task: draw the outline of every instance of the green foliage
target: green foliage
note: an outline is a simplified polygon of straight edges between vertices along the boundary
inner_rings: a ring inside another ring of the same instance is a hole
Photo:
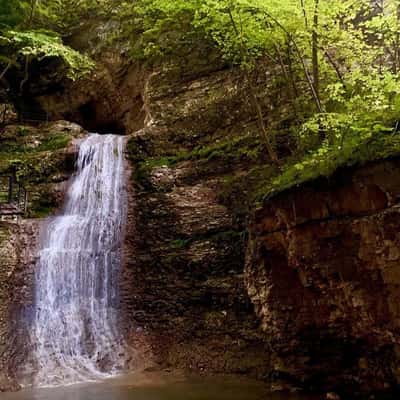
[[[141,0],[134,2],[123,2],[121,5],[119,19],[121,22],[121,31],[120,35],[130,38],[132,43],[132,52],[135,58],[137,58],[155,63],[160,61],[164,62],[170,59],[178,59],[192,50],[200,40],[204,39],[193,25],[193,17],[200,2],[197,0],[178,0],[174,1],[156,0]]]
[[[67,75],[70,79],[74,80],[88,73],[94,67],[94,63],[87,57],[72,49],[64,45],[59,37],[54,33],[47,31],[19,31],[9,30],[2,37],[6,44],[3,48],[17,60],[19,56],[28,57],[31,59],[43,60],[45,58],[61,58],[67,67]]]
[[[44,217],[50,214],[56,206],[56,197],[54,194],[54,187],[50,183],[58,180],[68,167],[65,150],[71,142],[72,136],[64,133],[55,131],[47,128],[38,129],[25,126],[9,127],[0,135],[0,175],[9,173],[12,166],[16,166],[19,181],[21,181],[28,190],[29,194],[29,217]]]
[[[67,30],[59,29],[59,22],[66,17],[55,13],[55,6],[62,8],[68,3],[73,3],[73,1],[63,0],[0,0],[0,77],[9,87],[8,78],[15,83],[20,80],[20,93],[11,93],[13,99],[22,94],[23,87],[28,80],[30,71],[29,67],[32,61],[41,61],[45,59],[57,58],[63,62],[65,69],[61,71],[70,79],[75,80],[83,76],[93,69],[94,63],[86,56],[63,44],[60,34],[68,34]],[[75,2],[75,6],[88,5],[92,3],[88,0],[84,2]],[[79,7],[71,15],[79,16]]]
[[[140,35],[140,39],[132,41],[135,55],[154,61],[170,62],[174,54],[185,54],[200,41],[211,43],[228,64],[239,66],[247,71],[253,71],[257,62],[268,60],[275,80],[293,88],[293,98],[289,99],[297,115],[297,122],[289,128],[297,144],[293,157],[280,171],[266,167],[266,176],[258,192],[259,199],[316,176],[329,175],[338,167],[363,161],[384,153],[385,146],[392,148],[397,139],[391,136],[400,119],[400,3],[396,0],[386,0],[381,2],[342,0],[299,1],[295,0],[194,0],[182,1],[160,0],[139,0],[132,5],[122,5],[122,12],[126,19],[130,16],[135,23],[136,29],[127,33]],[[231,154],[236,143],[232,142],[231,147],[221,147],[199,148],[189,154],[178,155],[177,160],[205,158],[210,162],[226,153]],[[317,109],[309,105],[311,101],[321,103]],[[372,146],[373,151],[367,151],[368,146]],[[239,153],[242,144],[238,141]],[[315,23],[316,11],[319,19]]]
[[[81,28],[84,22],[90,21],[103,16],[109,16],[115,6],[117,5],[115,1],[105,0],[41,0],[39,5],[37,19],[38,23],[45,27],[49,27],[53,30],[63,35],[68,35],[75,32]]]
[[[364,164],[365,162],[400,156],[400,136],[397,134],[388,134],[374,135],[371,133],[357,136],[347,136],[340,147],[334,144],[325,143],[315,151],[300,159],[295,159],[285,165],[282,171],[268,176],[258,182],[254,190],[254,199],[258,202],[262,202],[278,193],[308,181],[316,179],[320,177],[330,177],[338,168]]]
[[[0,0],[0,27],[13,27],[17,25],[23,21],[24,17],[24,13],[23,2],[16,0]]]
[[[83,21],[103,15],[105,15],[116,5],[114,1],[108,0],[0,0],[0,26],[10,27],[12,28],[18,26],[22,29],[39,28],[51,29],[62,34],[69,34],[81,25]]]
[[[201,42],[211,42],[220,52],[222,57],[230,63],[243,65],[263,55],[264,50],[271,44],[271,30],[266,28],[265,14],[256,10],[257,5],[255,1],[238,0],[234,2],[229,0],[180,0],[176,1],[164,0],[139,0],[134,3],[122,3],[122,31],[134,38],[134,56],[154,62],[170,60],[174,56],[181,57],[189,52]],[[243,37],[239,37],[235,29],[235,23],[242,32]],[[242,53],[241,49],[243,42],[247,50],[246,58]]]

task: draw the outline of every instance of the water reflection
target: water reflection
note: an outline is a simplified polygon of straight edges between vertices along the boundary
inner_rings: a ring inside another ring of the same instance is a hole
[[[161,382],[148,382],[143,381],[137,382],[131,379],[113,380],[102,383],[82,386],[74,386],[52,389],[28,390],[19,393],[1,394],[1,400],[311,400],[310,397],[289,394],[269,393],[263,384],[253,381],[226,379],[193,379],[189,381]]]

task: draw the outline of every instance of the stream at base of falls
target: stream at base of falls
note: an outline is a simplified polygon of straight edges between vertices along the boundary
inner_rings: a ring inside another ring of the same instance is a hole
[[[172,374],[162,375],[155,373],[139,373],[119,377],[95,384],[86,384],[46,389],[25,390],[17,393],[1,393],[1,400],[123,400],[315,400],[319,398],[302,395],[282,393],[269,393],[263,383],[238,377],[197,378],[185,379]]]

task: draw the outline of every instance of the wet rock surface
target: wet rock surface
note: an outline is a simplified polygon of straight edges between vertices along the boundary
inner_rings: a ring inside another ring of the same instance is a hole
[[[33,300],[33,291],[34,269],[40,222],[37,220],[33,221],[0,222],[0,340],[0,391],[13,391],[19,389],[17,376],[19,367],[26,358],[26,351],[29,347],[29,330],[24,316],[28,316]]]
[[[271,344],[272,367],[276,375],[284,381],[291,381],[300,386],[331,390],[344,395],[397,389],[400,377],[399,340],[400,260],[399,247],[400,215],[399,198],[400,190],[399,159],[371,164],[361,168],[339,172],[331,180],[314,182],[278,196],[256,212],[251,226],[246,265],[246,282],[248,291],[262,324],[265,337]]]
[[[244,276],[245,229],[243,225],[237,221],[233,211],[219,200],[218,193],[225,173],[232,173],[233,166],[218,160],[211,170],[205,170],[192,160],[183,161],[173,165],[162,161],[163,156],[228,139],[230,134],[234,135],[245,118],[251,122],[251,114],[241,100],[243,88],[236,75],[224,70],[211,71],[202,66],[196,75],[182,76],[169,70],[152,74],[145,85],[145,108],[148,113],[147,126],[131,138],[128,153],[132,167],[130,212],[125,247],[125,278],[123,282],[123,301],[128,311],[127,321],[131,324],[132,338],[140,336],[147,345],[148,353],[158,368],[182,368],[207,374],[233,372],[266,379],[269,372],[269,355],[252,305],[246,291]],[[145,176],[138,176],[138,169],[148,161],[150,165],[146,170]],[[154,157],[158,161],[152,165]]]
[[[150,346],[153,360],[162,366],[183,367],[187,369],[207,372],[240,372],[263,376],[267,363],[267,354],[257,332],[257,322],[245,290],[243,275],[243,239],[234,229],[232,218],[228,211],[217,203],[211,189],[204,184],[193,187],[180,187],[167,194],[149,193],[136,194],[134,235],[128,232],[125,258],[126,262],[125,269],[130,271],[131,280],[124,283],[124,300],[129,309],[130,319],[135,328],[135,333],[139,333]]]

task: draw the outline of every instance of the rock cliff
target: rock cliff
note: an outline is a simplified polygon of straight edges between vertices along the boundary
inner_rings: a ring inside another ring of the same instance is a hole
[[[34,265],[36,257],[35,250],[38,238],[39,226],[38,220],[19,222],[0,222],[0,344],[0,391],[11,391],[18,390],[17,371],[19,366],[25,358],[29,342],[29,332],[24,316],[28,316],[28,311],[33,302],[32,285],[34,278]]]
[[[246,265],[246,287],[261,322],[265,337],[270,344],[273,370],[276,377],[302,387],[336,391],[348,395],[372,391],[382,392],[386,389],[395,389],[399,383],[399,290],[400,280],[399,269],[400,177],[398,172],[400,159],[392,159],[338,172],[330,180],[320,180],[282,194],[268,202],[255,213],[251,222]]]
[[[147,81],[143,97],[148,115],[146,127],[132,135],[128,147],[128,155],[132,165],[132,196],[130,222],[126,242],[126,279],[123,285],[124,299],[133,328],[132,338],[146,343],[154,362],[161,367],[172,366],[203,373],[224,372],[244,373],[266,379],[269,369],[269,355],[258,326],[259,324],[246,291],[244,277],[244,253],[246,237],[244,225],[236,219],[235,212],[219,200],[221,182],[244,163],[250,163],[243,157],[232,154],[231,165],[227,164],[223,147],[238,139],[243,125],[254,129],[254,122],[247,106],[240,102],[241,93],[244,89],[239,76],[227,70],[211,71],[205,67],[196,75],[183,78],[174,71],[153,73]],[[214,159],[206,163],[207,155],[195,156],[196,148],[214,150]]]
[[[246,177],[251,169],[266,162],[260,148],[255,118],[248,104],[243,103],[243,84],[233,71],[204,69],[193,75],[183,76],[170,71],[152,74],[146,84],[143,96],[149,124],[131,138],[128,155],[133,165],[134,205],[131,216],[132,229],[127,238],[126,266],[132,278],[125,281],[125,300],[135,332],[139,333],[157,363],[199,371],[244,373],[268,380],[274,387],[336,392],[353,396],[394,391],[397,387],[399,374],[397,311],[398,293],[398,240],[397,229],[399,189],[398,159],[378,161],[361,167],[344,169],[329,179],[314,181],[269,200],[255,214],[245,205]],[[260,73],[258,95],[277,120],[288,111],[284,91],[269,84],[268,73]],[[240,194],[225,196],[226,184],[240,176],[244,177]],[[288,144],[278,139],[278,149],[283,158],[288,151]]]

